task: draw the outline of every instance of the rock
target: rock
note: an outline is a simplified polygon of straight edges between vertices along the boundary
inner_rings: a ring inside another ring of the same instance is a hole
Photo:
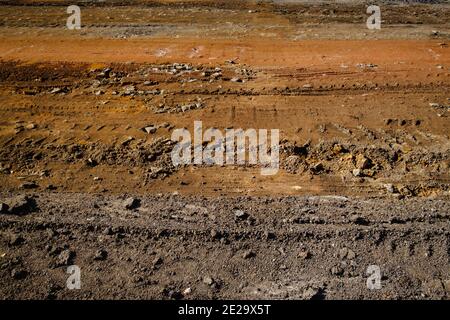
[[[308,287],[302,294],[302,299],[307,300],[313,300],[318,299],[321,297],[323,289],[322,288]]]
[[[355,224],[360,225],[368,225],[369,223],[370,222],[366,219],[357,215],[353,215],[350,217],[350,221]]]
[[[144,131],[148,134],[154,134],[157,130],[157,128],[156,127],[152,125],[153,126],[147,126],[142,129]]]
[[[26,270],[20,269],[16,269],[15,268],[11,271],[11,275],[14,279],[18,280],[21,280],[27,277],[28,273]]]
[[[244,220],[248,218],[248,214],[241,210],[235,210],[234,213],[236,219],[240,220]]]
[[[131,85],[127,87],[126,87],[123,94],[126,95],[130,95],[134,93],[136,89],[135,90],[135,86]]]
[[[396,191],[395,187],[391,184],[385,184],[384,186],[387,192],[391,193],[395,193]]]
[[[341,248],[339,251],[339,257],[340,259],[344,259],[347,255],[348,249],[346,248]]]
[[[340,144],[335,144],[333,147],[333,153],[338,154],[339,154],[345,151],[343,146]]]
[[[102,249],[101,249],[97,251],[94,256],[94,260],[102,261],[106,259],[108,254],[106,250]]]
[[[98,165],[98,163],[95,159],[89,158],[88,158],[86,162],[87,165],[93,167],[94,167]]]
[[[408,186],[401,185],[398,187],[398,191],[401,195],[406,196],[413,196],[414,194],[410,189]]]
[[[132,210],[138,208],[140,205],[140,200],[136,198],[132,197],[128,197],[123,203],[124,208],[130,210]]]
[[[344,271],[340,266],[335,266],[333,267],[332,267],[330,271],[332,275],[340,276],[341,275],[345,272]]]
[[[39,186],[34,182],[26,182],[22,184],[21,184],[20,188],[26,190],[37,188]]]
[[[30,123],[32,124],[27,124],[29,125],[25,126],[26,129],[31,130],[37,128],[37,125],[33,123]]]
[[[275,238],[275,234],[266,230],[265,232],[264,230],[264,236],[266,240],[274,239]]]
[[[130,142],[134,140],[134,137],[130,136],[126,138],[121,142],[121,146],[125,146],[129,144]]]
[[[37,205],[35,200],[31,197],[23,195],[21,195],[12,199],[9,204],[9,209],[8,213],[16,215],[25,215],[34,211],[37,209]]]
[[[356,258],[356,256],[355,252],[349,249],[348,248],[347,258],[350,260],[354,260],[352,259]]]
[[[66,249],[67,250],[63,250],[58,256],[56,260],[56,266],[66,266],[71,265],[76,253],[70,250]]]
[[[350,260],[354,259],[356,256],[356,255],[353,251],[349,249],[344,247],[339,250],[339,258],[342,259],[346,259],[346,258]]]
[[[447,293],[450,293],[450,279],[446,280],[443,281],[444,287]]]
[[[169,290],[167,294],[167,296],[171,299],[175,300],[179,300],[183,298],[183,294],[180,291],[176,290]]]
[[[203,283],[204,283],[210,286],[214,284],[215,283],[214,279],[208,276],[207,276],[203,278]]]
[[[245,259],[248,259],[254,257],[255,255],[255,253],[251,250],[247,250],[243,253],[242,257]]]
[[[312,255],[311,254],[308,250],[303,250],[299,253],[298,257],[301,259],[305,260],[311,258]]]
[[[239,77],[235,77],[230,80],[232,82],[243,82],[242,79],[238,78]]]
[[[356,167],[359,169],[369,169],[372,165],[371,160],[367,158],[363,155],[359,154],[356,158]]]
[[[215,230],[211,230],[210,235],[211,233],[211,238],[214,239],[219,239],[221,238],[221,234],[217,231]]]
[[[352,174],[356,177],[361,177],[362,175],[362,170],[360,169],[353,169]]]
[[[324,167],[322,163],[320,162],[318,163],[317,163],[311,167],[311,169],[312,173],[317,174],[324,170]]]
[[[162,257],[158,256],[156,256],[153,260],[152,262],[153,266],[158,266],[162,264],[163,262],[163,261]]]
[[[14,234],[11,238],[9,244],[14,246],[16,245],[20,245],[24,243],[25,241],[25,239],[20,235]]]
[[[9,209],[9,207],[6,203],[0,202],[0,213],[8,213]]]
[[[50,94],[55,94],[63,92],[63,91],[62,89],[57,87],[58,88],[53,88],[50,92]]]
[[[187,288],[183,291],[183,295],[189,295],[192,291],[193,290],[189,287]]]

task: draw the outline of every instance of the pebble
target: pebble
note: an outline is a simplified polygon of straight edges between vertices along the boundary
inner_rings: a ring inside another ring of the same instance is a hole
[[[11,271],[11,275],[14,279],[19,280],[23,279],[27,277],[28,273],[26,270],[18,269],[14,269]]]
[[[7,213],[9,209],[9,206],[7,204],[0,202],[0,213]]]
[[[140,205],[140,200],[136,198],[132,197],[128,197],[123,203],[124,208],[130,210],[138,208]]]
[[[59,266],[66,266],[71,264],[73,259],[76,253],[70,250],[63,250],[58,256],[56,261],[56,265]]]
[[[147,126],[142,129],[148,134],[154,134],[157,130],[157,128],[155,126],[151,125],[152,126]]]
[[[204,283],[211,286],[212,285],[215,283],[214,279],[208,276],[207,276],[203,278],[203,283]]]
[[[362,175],[362,170],[360,169],[353,169],[352,174],[356,177],[361,177]]]
[[[183,295],[189,295],[192,291],[193,290],[189,287],[187,288],[183,291]]]
[[[387,192],[391,193],[395,193],[395,189],[393,185],[391,184],[385,184],[384,186]]]
[[[35,200],[31,197],[23,195],[21,195],[12,199],[9,204],[9,208],[8,213],[18,215],[24,215],[29,213],[32,212],[37,209],[37,205]]]
[[[24,243],[25,241],[25,240],[22,235],[20,235],[14,234],[11,238],[9,244],[12,245],[20,245]]]
[[[234,213],[235,217],[240,220],[244,220],[248,218],[248,214],[241,210],[235,210]]]
[[[99,250],[95,253],[94,260],[102,261],[106,259],[108,254],[106,250],[101,249]]]
[[[304,260],[308,259],[312,256],[310,252],[306,250],[304,250],[300,252],[298,256],[299,256],[299,258]]]
[[[245,259],[248,259],[254,257],[255,255],[255,253],[251,250],[247,250],[243,253],[242,257]]]

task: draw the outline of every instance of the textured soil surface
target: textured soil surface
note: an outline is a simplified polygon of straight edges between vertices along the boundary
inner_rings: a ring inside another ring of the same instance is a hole
[[[404,4],[391,1],[381,2],[382,30],[366,29],[367,4],[360,1],[182,1],[83,1],[81,5],[82,30],[66,29],[68,0],[52,1],[0,1],[0,299],[117,299],[280,298],[297,299],[449,299],[450,293],[450,5],[444,1]],[[280,170],[273,176],[261,176],[259,165],[193,165],[174,167],[170,155],[175,143],[171,139],[172,130],[185,127],[194,135],[194,121],[203,121],[203,128],[280,129]],[[71,264],[81,267],[82,290],[66,289],[67,269]],[[383,275],[381,290],[368,290],[366,269],[371,265],[379,266]]]
[[[342,197],[291,197],[275,198],[263,197],[213,198],[173,196],[149,196],[135,199],[140,201],[134,209],[127,209],[128,197],[96,196],[84,194],[61,195],[54,193],[28,197],[34,205],[22,210],[27,215],[5,215],[0,219],[2,260],[0,294],[5,298],[96,298],[209,299],[216,298],[269,299],[273,298],[304,299],[397,299],[448,298],[450,283],[449,255],[450,251],[450,232],[448,226],[450,207],[448,201],[415,199],[407,200],[349,199]],[[81,268],[82,290],[68,290],[65,286],[67,266],[74,264]],[[366,270],[371,265],[379,265],[382,276],[380,290],[368,290]],[[9,204],[16,201],[17,196],[3,195]]]

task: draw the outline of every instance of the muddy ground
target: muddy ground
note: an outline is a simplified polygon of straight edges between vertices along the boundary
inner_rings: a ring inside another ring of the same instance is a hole
[[[449,299],[450,103],[450,6],[445,1],[431,4],[382,2],[382,30],[366,29],[366,4],[361,2],[253,1],[142,1],[82,2],[82,30],[66,30],[68,1],[0,1],[0,299],[80,299],[150,298],[155,299],[243,298],[338,299]],[[173,166],[170,156],[174,143],[170,140],[173,129],[186,128],[192,133],[194,121],[202,120],[204,128],[280,129],[280,171],[274,176],[261,176],[259,165]],[[67,290],[65,269],[74,263],[82,269],[82,290]],[[381,290],[367,290],[367,266],[378,265],[383,273]]]

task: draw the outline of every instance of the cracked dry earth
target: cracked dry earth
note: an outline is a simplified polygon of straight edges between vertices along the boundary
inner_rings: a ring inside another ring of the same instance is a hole
[[[141,1],[102,3],[87,1],[81,6],[83,27],[79,32],[65,29],[67,1],[1,1],[0,9],[0,299],[235,299],[447,299],[450,295],[450,111],[449,5],[445,3],[400,5],[388,1],[382,6],[384,23],[380,32],[365,28],[365,4],[352,1],[341,3],[274,1]],[[196,166],[174,167],[169,156],[174,145],[170,137],[175,128],[187,128],[191,133],[196,120],[202,120],[204,128],[280,129],[280,171],[274,176],[261,176],[258,165]],[[366,288],[368,266],[379,265],[382,274],[380,291]],[[82,290],[67,290],[68,265],[80,266]]]

